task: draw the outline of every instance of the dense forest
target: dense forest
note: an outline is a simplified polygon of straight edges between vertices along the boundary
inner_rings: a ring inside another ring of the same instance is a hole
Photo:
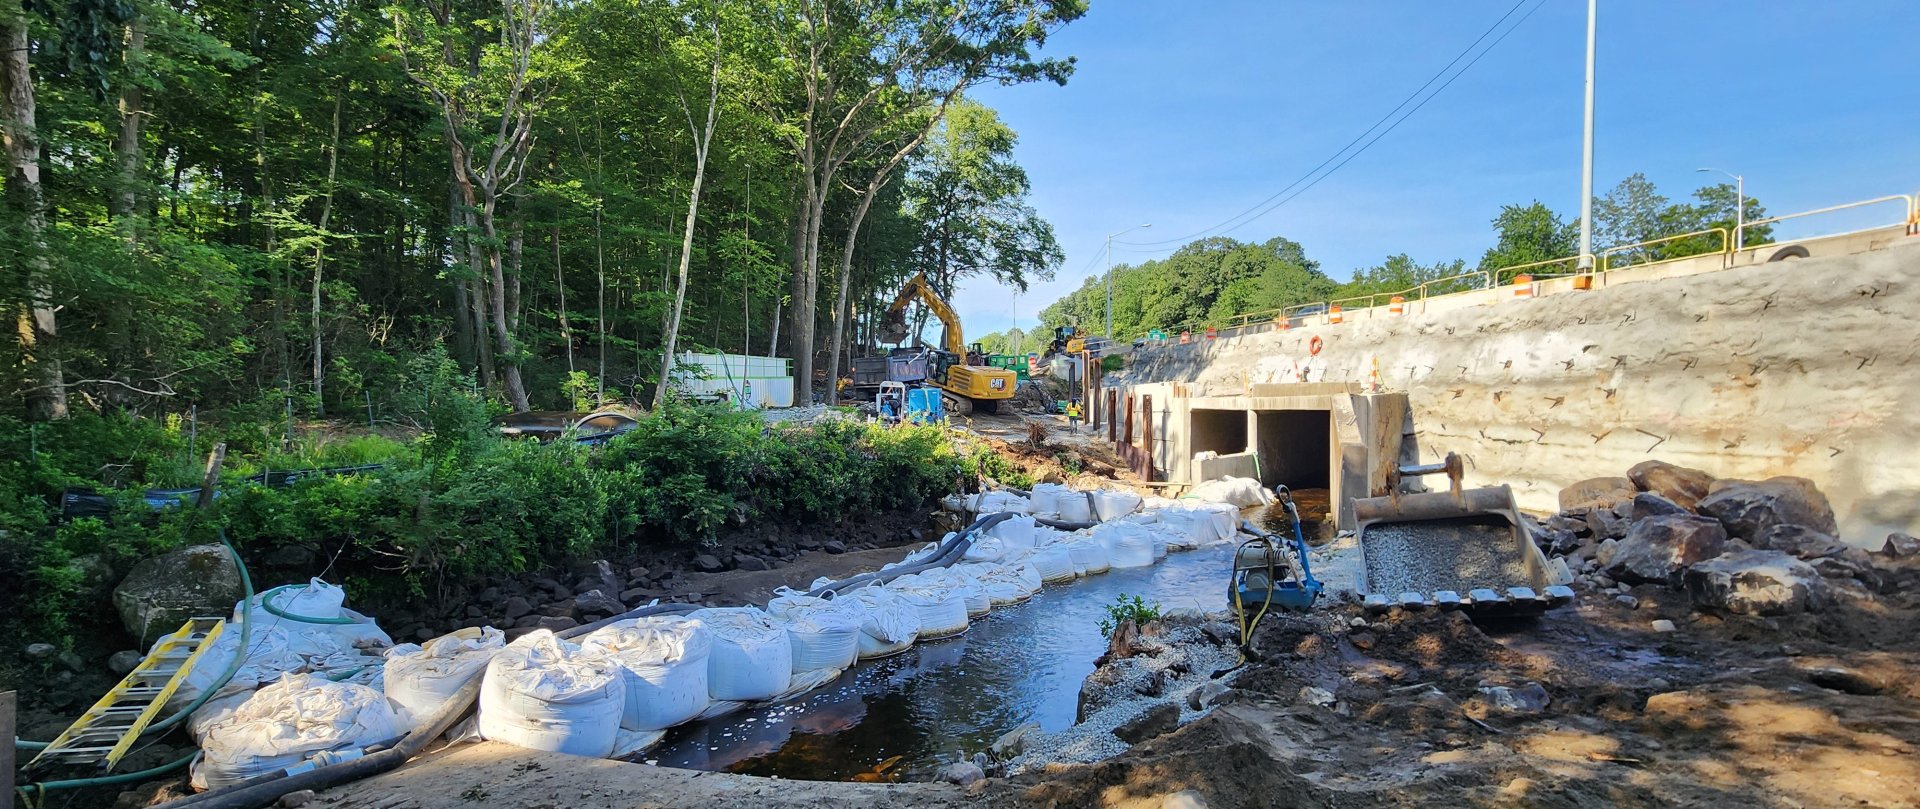
[[[1039,53],[1051,34],[1086,11],[1076,0],[873,2],[869,0],[604,0],[185,2],[169,0],[0,1],[7,172],[0,294],[21,325],[4,349],[3,408],[46,421],[82,409],[164,413],[207,408],[316,416],[358,413],[404,384],[408,357],[446,352],[505,408],[570,407],[582,399],[654,402],[666,356],[691,347],[793,357],[804,402],[817,368],[831,372],[902,279],[922,268],[943,282],[977,271],[1014,283],[1049,273],[1060,257],[1048,226],[1024,205],[1025,177],[1011,161],[1014,134],[965,94],[983,83],[1066,82],[1073,60]]]
[[[1278,237],[1257,244],[1221,237],[1204,238],[1182,246],[1165,259],[1117,265],[1110,272],[1089,277],[1081,287],[1039,311],[1040,329],[992,333],[980,338],[990,352],[1023,353],[1043,350],[1054,327],[1077,324],[1097,334],[1105,328],[1108,278],[1112,284],[1113,329],[1118,338],[1135,339],[1155,328],[1170,331],[1228,325],[1236,315],[1401,291],[1475,271],[1490,271],[1571,257],[1577,253],[1578,226],[1536,200],[1526,205],[1505,205],[1492,221],[1494,242],[1474,265],[1463,259],[1422,264],[1403,253],[1387,257],[1378,265],[1354,269],[1349,280],[1339,281],[1326,274],[1299,243]],[[1613,264],[1671,259],[1722,249],[1718,235],[1697,236],[1634,249],[1629,246],[1717,228],[1732,230],[1737,190],[1729,183],[1695,189],[1692,202],[1668,200],[1643,174],[1635,173],[1594,201],[1595,251],[1629,247],[1612,257]],[[1744,230],[1747,245],[1763,244],[1771,239],[1771,226],[1763,225]],[[1429,288],[1438,294],[1479,286],[1481,278],[1470,278]],[[1745,221],[1765,219],[1765,208],[1757,199],[1745,198]]]

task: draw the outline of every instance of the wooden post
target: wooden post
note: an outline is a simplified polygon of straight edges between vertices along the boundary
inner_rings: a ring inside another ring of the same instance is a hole
[[[16,691],[0,692],[0,741],[5,741],[0,746],[0,809],[13,809],[15,792],[16,757],[14,741],[17,731],[16,725],[17,697]]]
[[[1136,404],[1134,394],[1129,392],[1126,397],[1126,408],[1124,416],[1123,437],[1125,443],[1131,446],[1134,440],[1134,433],[1133,429]]]
[[[1106,393],[1106,400],[1103,414],[1106,418],[1108,430],[1108,437],[1110,442],[1115,441],[1117,437],[1117,419],[1115,414],[1118,391],[1109,389]]]
[[[210,506],[214,498],[220,470],[226,453],[226,446],[224,442],[215,444],[210,454],[203,479],[203,484],[196,500],[196,508],[203,510]]]
[[[1144,472],[1142,476],[1144,482],[1153,482],[1153,428],[1152,395],[1142,396],[1143,424],[1142,448],[1146,459]]]

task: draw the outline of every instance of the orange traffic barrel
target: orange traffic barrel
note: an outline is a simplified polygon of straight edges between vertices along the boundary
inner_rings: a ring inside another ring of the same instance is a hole
[[[1328,310],[1328,322],[1331,324],[1338,324],[1343,322],[1342,306],[1336,305],[1331,305]]]
[[[1191,339],[1191,335],[1190,331],[1182,331],[1180,335],[1180,344],[1188,344]]]
[[[1534,281],[1533,277],[1529,274],[1516,275],[1514,279],[1515,288],[1513,297],[1521,299],[1533,297],[1534,293],[1533,285]]]
[[[1211,340],[1217,339],[1217,329],[1211,326],[1206,328],[1205,333],[1206,339]]]
[[[1392,296],[1390,299],[1389,312],[1391,316],[1397,317],[1404,315],[1405,303],[1405,298],[1402,296]]]

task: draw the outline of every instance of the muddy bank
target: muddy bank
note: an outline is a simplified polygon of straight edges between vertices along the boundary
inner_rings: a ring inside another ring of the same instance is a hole
[[[1524,625],[1482,627],[1458,613],[1401,612],[1369,618],[1352,608],[1267,617],[1255,642],[1266,658],[1233,676],[1208,713],[1105,762],[1083,766],[1053,765],[993,785],[1011,805],[1156,805],[1179,792],[1208,806],[1401,806],[1425,800],[1476,806],[1916,806],[1920,797],[1920,577],[1910,568],[1895,573],[1894,593],[1820,613],[1767,617],[1698,615],[1686,595],[1651,584],[1629,589],[1638,603],[1596,597]],[[1675,631],[1656,631],[1654,620],[1674,621]]]

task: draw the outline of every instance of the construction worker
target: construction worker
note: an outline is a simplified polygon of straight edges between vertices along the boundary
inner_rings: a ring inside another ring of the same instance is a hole
[[[1070,432],[1077,433],[1077,426],[1081,418],[1081,409],[1077,399],[1069,402],[1066,411],[1067,418],[1070,426]]]

